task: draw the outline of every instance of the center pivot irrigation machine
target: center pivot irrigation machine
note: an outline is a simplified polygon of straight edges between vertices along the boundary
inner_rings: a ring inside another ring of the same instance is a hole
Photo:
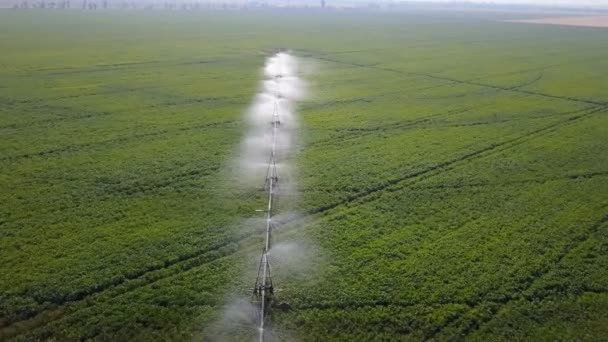
[[[265,244],[263,248],[254,289],[252,301],[256,310],[256,319],[259,323],[259,341],[263,342],[268,340],[265,330],[265,321],[266,315],[272,304],[274,297],[274,288],[271,275],[270,263],[268,253],[271,247],[272,232],[274,224],[272,220],[273,216],[273,209],[278,191],[279,179],[277,171],[277,137],[281,124],[279,102],[281,96],[278,92],[275,97],[274,106],[271,122],[271,145],[270,154],[264,187],[268,194],[268,199],[266,213]],[[278,81],[281,76],[276,76],[274,81]]]

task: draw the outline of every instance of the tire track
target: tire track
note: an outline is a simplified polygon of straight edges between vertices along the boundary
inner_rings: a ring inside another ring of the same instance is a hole
[[[151,132],[120,137],[87,143],[77,144],[54,148],[37,152],[23,154],[19,155],[0,158],[0,161],[14,162],[24,159],[29,159],[39,157],[55,156],[72,152],[79,152],[91,148],[136,140],[145,138],[161,136],[172,133],[184,132],[203,129],[234,125],[238,121],[234,120],[230,120],[213,123],[183,127],[172,130],[160,130]]]
[[[173,100],[162,102],[157,104],[153,104],[140,107],[141,110],[154,109],[159,107],[166,108],[194,104],[206,104],[210,103],[214,105],[228,106],[229,105],[246,105],[245,101],[238,101],[242,97],[215,97],[193,98],[184,97],[179,99],[179,101],[175,101],[175,96],[172,96]],[[51,119],[35,120],[28,122],[7,124],[0,126],[0,129],[20,129],[42,124],[53,124],[59,122],[106,116],[120,114],[128,113],[132,111],[130,108],[125,110],[96,112],[88,110],[83,110],[84,113],[68,116],[61,116]],[[81,111],[77,108],[51,105],[47,104],[43,105],[30,107],[34,110],[51,110],[74,113]],[[87,94],[82,96],[94,96],[110,94],[114,92],[103,92],[105,93]],[[40,102],[36,101],[22,102],[27,104]],[[137,91],[145,88],[139,88],[130,91]],[[168,98],[171,96],[164,96]]]
[[[196,65],[216,64],[227,63],[243,60],[251,60],[252,54],[243,56],[228,58],[203,59],[177,60],[158,60],[135,62],[130,62],[106,64],[99,64],[92,66],[81,68],[61,68],[53,69],[49,68],[45,69],[41,69],[25,70],[26,76],[31,77],[33,73],[44,73],[44,76],[62,76],[74,74],[77,75],[87,73],[95,73],[102,72],[139,69],[141,67],[145,68],[150,66],[159,65],[167,67],[179,66]]]
[[[482,318],[479,322],[476,321],[468,322],[469,324],[462,332],[459,336],[464,340],[473,333],[482,328],[486,324],[493,320],[501,311],[505,306],[514,301],[520,299],[528,300],[524,294],[527,290],[533,287],[535,283],[559,265],[564,258],[570,254],[570,252],[580,245],[588,240],[593,234],[597,233],[602,225],[608,221],[608,214],[605,214],[602,218],[590,227],[587,230],[585,234],[582,238],[574,239],[573,242],[563,248],[562,252],[552,261],[551,261],[542,269],[534,272],[530,280],[520,286],[520,289],[500,303],[498,307],[493,310],[491,316]],[[439,335],[445,326],[428,338],[431,339]]]
[[[391,306],[407,308],[418,306],[429,307],[447,305],[460,305],[468,307],[467,312],[448,320],[440,327],[425,336],[424,340],[433,340],[439,336],[444,329],[453,324],[469,323],[459,335],[458,340],[466,340],[466,337],[482,328],[486,324],[492,321],[501,310],[513,301],[522,300],[530,302],[537,300],[542,300],[552,297],[551,293],[541,297],[537,295],[533,297],[525,295],[526,291],[531,288],[546,275],[559,266],[563,259],[579,246],[586,242],[595,234],[599,233],[602,226],[608,222],[608,214],[606,214],[587,229],[582,238],[573,239],[572,243],[566,245],[554,260],[548,262],[542,270],[533,272],[533,277],[528,281],[520,286],[519,290],[504,299],[497,300],[481,299],[474,301],[453,301],[431,302],[396,301],[387,299],[352,302],[331,302],[309,303],[302,305],[294,305],[293,311],[319,310],[338,309],[344,310],[377,307],[387,307]],[[482,306],[487,307],[492,315],[488,317],[482,317],[479,322],[473,317],[471,322],[465,322],[467,314]],[[606,289],[592,289],[585,287],[582,293],[607,293]],[[561,298],[573,294],[578,295],[582,294],[568,292],[560,295]],[[488,293],[477,296],[483,298]]]
[[[473,305],[469,302],[458,302],[454,301],[436,302],[415,302],[404,300],[391,300],[387,299],[385,300],[368,300],[348,302],[332,302],[310,303],[302,305],[294,305],[291,310],[296,311],[318,310],[341,309],[346,310],[351,309],[355,309],[377,307],[388,307],[390,306],[408,308],[418,306],[430,306],[453,305],[461,305],[469,307]]]
[[[533,78],[523,82],[517,85],[515,85],[511,87],[507,87],[507,89],[512,90],[518,90],[525,87],[532,85],[540,81],[544,76],[544,72],[540,72],[537,76]]]
[[[355,128],[333,129],[339,132],[346,132],[339,135],[315,141],[307,145],[309,147],[321,146],[330,143],[341,142],[358,138],[375,133],[388,131],[409,129],[413,128],[422,127],[434,128],[435,127],[463,127],[502,123],[522,120],[530,118],[517,118],[500,120],[486,121],[467,123],[457,123],[438,125],[424,126],[424,124],[432,122],[434,118],[445,116],[451,116],[461,114],[473,110],[485,108],[491,105],[487,104],[475,107],[471,107],[433,114],[404,122],[400,122],[370,127]],[[547,115],[533,117],[530,119],[536,119],[573,114],[574,114],[597,108],[597,106],[588,106],[588,107],[565,112],[555,113]]]
[[[172,260],[168,259],[156,265],[152,265],[127,275],[120,275],[99,285],[68,294],[62,301],[55,303],[51,307],[41,308],[31,316],[24,319],[5,322],[5,326],[0,328],[0,340],[18,336],[32,329],[41,327],[88,307],[96,305],[98,299],[102,303],[135,290],[142,287],[212,262],[236,253],[239,249],[238,245],[255,236],[257,232],[247,232],[242,235],[208,248],[181,255]]]
[[[403,176],[386,180],[383,182],[333,203],[308,210],[306,213],[310,215],[326,212],[340,206],[368,197],[372,195],[404,181],[420,177],[426,177],[450,170],[462,162],[467,162],[487,154],[489,152],[494,152],[503,151],[523,143],[530,139],[534,138],[540,134],[544,134],[554,130],[563,125],[576,122],[593,114],[605,111],[608,106],[594,109],[586,113],[577,115],[535,130],[526,134],[497,143],[493,144],[472,152],[467,153],[459,157],[444,161],[418,171],[407,174]]]
[[[140,179],[133,181],[128,181],[117,183],[111,183],[95,182],[92,188],[87,189],[87,197],[96,196],[96,203],[102,203],[114,200],[113,195],[120,195],[126,197],[133,197],[137,195],[145,195],[159,193],[159,189],[180,185],[199,178],[211,176],[215,174],[220,168],[219,166],[210,166],[205,169],[189,170],[181,172],[171,173],[158,175],[160,179],[153,181],[143,181]],[[30,212],[29,214],[18,216],[12,216],[10,220],[6,220],[0,221],[0,227],[8,230],[9,223],[15,226],[19,226],[19,221],[22,224],[28,224],[27,222],[32,216]],[[43,214],[50,215],[58,213],[68,213],[82,205],[82,197],[75,201],[76,205],[72,205],[39,212]],[[84,218],[90,216],[82,213],[79,213],[79,217]],[[95,225],[88,228],[96,228],[100,225]],[[102,220],[100,224],[109,223]],[[50,182],[55,179],[44,179]],[[114,222],[118,219],[115,219],[108,222]]]
[[[342,130],[347,132],[335,136],[324,139],[318,140],[306,146],[309,147],[313,147],[322,146],[330,143],[343,142],[349,140],[356,139],[368,135],[377,133],[380,131],[387,131],[407,129],[417,127],[418,125],[430,122],[435,118],[443,116],[448,116],[462,114],[474,109],[483,108],[483,106],[475,108],[470,107],[437,113],[411,120],[372,127],[368,127],[351,129],[346,128]]]
[[[519,89],[518,87],[506,87],[471,81],[461,80],[453,78],[422,73],[405,72],[405,73],[439,80],[452,82],[460,84],[466,84],[488,88],[504,91],[507,91],[537,96],[553,99],[557,99],[566,101],[603,106],[608,104],[608,102],[587,100],[571,97],[561,96],[526,90]],[[396,69],[386,68],[377,68],[377,69],[400,73],[404,73],[404,72]]]
[[[113,194],[119,194],[124,196],[145,195],[151,193],[157,193],[157,190],[167,187],[186,183],[199,178],[212,176],[222,167],[217,163],[207,163],[203,169],[188,169],[188,168],[156,174],[154,179],[150,180],[145,180],[140,178],[132,179],[126,179],[119,182],[106,182],[98,180],[92,181],[86,189],[87,198],[94,196],[96,203],[101,203],[114,200]],[[48,215],[52,215],[59,212],[69,212],[73,209],[77,209],[83,202],[81,197],[76,197],[75,205],[64,206],[48,210],[36,212]],[[0,221],[0,227],[8,229],[8,224],[17,224],[21,221],[27,221],[32,217],[32,213],[28,212],[27,214],[18,216],[13,215],[10,220],[6,220]],[[46,177],[38,177],[34,176],[29,180],[40,181],[46,183],[52,183],[62,178]],[[94,226],[90,228],[95,228],[99,226]]]
[[[129,62],[118,63],[102,64],[97,64],[94,66],[99,68],[106,67],[114,67],[121,66],[155,64],[166,62],[171,60],[149,60],[151,61]],[[46,67],[48,68],[28,69],[22,71],[27,72],[45,72],[49,71],[53,72],[76,71],[85,69],[87,68],[80,68],[82,69],[71,67]]]
[[[342,61],[325,57],[311,56],[311,58],[333,63],[353,66],[354,67],[365,68],[390,72],[400,74],[423,77],[443,81],[447,81],[459,84],[465,84],[493,89],[543,97],[552,99],[556,99],[573,102],[604,106],[608,104],[608,102],[588,100],[571,97],[561,96],[532,91],[511,87],[506,87],[489,84],[467,80],[462,80],[454,78],[429,74],[425,73],[406,71],[392,68],[382,67],[375,65],[364,64]]]
[[[377,307],[381,307],[385,308],[390,307],[401,308],[406,309],[418,307],[422,307],[434,309],[444,306],[460,306],[467,307],[469,311],[479,308],[481,306],[487,307],[493,310],[500,306],[505,305],[504,301],[486,300],[481,300],[476,302],[458,301],[432,302],[417,302],[385,300],[369,300],[369,301],[342,303],[336,303],[332,302],[324,303],[312,303],[309,305],[297,306],[293,306],[291,311],[296,312],[302,312],[314,310],[322,311],[335,309],[346,310],[369,309]],[[459,317],[451,317],[440,327],[435,329],[425,336],[425,340],[432,340],[441,333],[441,329],[446,327],[453,323],[458,322]],[[574,294],[579,296],[585,294],[606,294],[608,291],[602,290],[593,290],[585,289],[583,292]],[[515,299],[518,300],[524,300],[528,302],[533,302],[534,300],[530,298],[522,298]],[[572,295],[570,292],[556,297],[563,298]],[[466,336],[459,335],[458,340],[465,340]],[[552,296],[538,298],[541,300],[552,297]]]
[[[474,183],[452,184],[446,184],[426,186],[416,186],[412,183],[411,190],[426,190],[449,189],[457,189],[473,187],[490,187],[513,186],[531,184],[542,184],[548,182],[567,180],[590,179],[597,177],[604,177],[608,176],[608,171],[597,171],[599,172],[594,172],[575,174],[533,179],[527,179],[498,182],[484,182]],[[328,191],[335,190],[332,188],[322,188],[323,190]],[[305,191],[310,190],[307,188],[300,188],[299,191]],[[314,189],[319,189],[319,187],[315,187]]]
[[[24,104],[28,105],[39,104],[44,104],[48,102],[53,101],[72,99],[76,99],[86,97],[104,96],[107,95],[138,93],[150,95],[156,97],[160,97],[170,99],[175,99],[177,95],[154,91],[156,89],[163,89],[167,87],[166,85],[161,86],[131,87],[125,87],[114,85],[102,85],[102,90],[90,92],[42,98],[29,98],[23,99],[7,98],[3,98],[2,102],[9,104]],[[200,98],[201,102],[205,100],[221,100],[239,98],[237,97],[209,97],[207,98]],[[182,86],[189,86],[194,84],[179,84]],[[187,102],[191,98],[184,98]]]
[[[449,184],[433,186],[412,187],[412,189],[418,190],[435,189],[456,189],[472,187],[490,187],[507,186],[531,184],[541,184],[547,182],[565,180],[588,179],[608,176],[608,171],[600,171],[596,172],[592,172],[551,177],[534,179],[512,180],[513,181],[497,182],[494,183],[490,182],[470,183],[449,185]]]
[[[104,111],[102,112],[86,110],[79,111],[78,109],[63,106],[45,105],[46,106],[41,106],[42,108],[33,107],[32,109],[37,110],[43,110],[64,111],[75,112],[77,111],[81,113],[71,116],[60,116],[52,119],[36,120],[28,122],[22,123],[17,123],[7,124],[0,126],[0,130],[3,129],[19,129],[26,128],[30,127],[34,125],[45,124],[52,124],[56,122],[66,121],[71,120],[77,120],[90,118],[107,116],[115,113]],[[4,101],[1,98],[0,101]]]
[[[299,55],[306,58],[311,57],[315,55],[325,55],[323,56],[338,55],[351,54],[371,52],[390,51],[396,50],[396,48],[378,48],[364,49],[352,50],[330,51],[323,51],[307,49],[299,48],[294,49],[294,51],[299,52]]]

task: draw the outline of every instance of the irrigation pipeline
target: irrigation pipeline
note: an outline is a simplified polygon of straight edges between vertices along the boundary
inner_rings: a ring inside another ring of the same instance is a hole
[[[270,264],[268,254],[271,247],[271,243],[273,224],[272,220],[273,214],[273,208],[278,181],[278,177],[276,165],[277,155],[277,134],[281,123],[279,113],[279,100],[280,96],[278,92],[275,97],[275,101],[271,123],[272,134],[271,138],[272,140],[265,184],[265,188],[268,193],[268,201],[266,211],[265,245],[263,249],[255,285],[254,290],[254,304],[258,307],[259,333],[259,341],[262,342],[266,341],[265,334],[265,317],[273,299],[274,291],[270,269]],[[277,82],[279,76],[274,78]]]

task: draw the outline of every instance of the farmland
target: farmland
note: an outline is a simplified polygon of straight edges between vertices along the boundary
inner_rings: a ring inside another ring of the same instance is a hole
[[[257,90],[264,59],[279,48],[288,48],[307,65],[310,96],[299,105],[300,145],[293,155],[298,175],[298,216],[275,233],[275,240],[308,246],[301,267],[294,270],[278,261],[274,271],[278,299],[290,303],[291,311],[271,311],[272,330],[281,340],[447,340],[566,339],[599,340],[608,338],[608,93],[606,29],[551,26],[504,22],[521,18],[514,14],[423,12],[410,14],[264,11],[238,12],[0,11],[0,324],[0,340],[201,340],[208,338],[238,339],[256,332],[244,327],[221,328],[224,306],[234,297],[247,296],[253,283],[263,235],[255,210],[264,205],[263,193],[241,189],[234,180],[234,163],[246,126],[243,117]]]

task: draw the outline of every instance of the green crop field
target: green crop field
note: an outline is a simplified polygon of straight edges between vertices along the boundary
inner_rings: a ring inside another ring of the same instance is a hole
[[[0,341],[71,341],[242,340],[258,334],[251,326],[225,323],[226,308],[234,298],[248,298],[255,279],[264,230],[256,210],[264,206],[264,195],[255,189],[243,190],[234,179],[234,162],[247,127],[243,116],[257,92],[265,59],[280,48],[287,48],[307,66],[308,97],[299,104],[299,145],[293,154],[298,186],[297,214],[276,232],[274,240],[306,246],[298,262],[272,265],[277,301],[290,303],[291,311],[271,310],[269,324],[277,340],[327,341],[432,340],[608,340],[608,30],[501,22],[524,15],[474,12],[380,13],[258,10],[240,12],[100,11],[0,11]]]

